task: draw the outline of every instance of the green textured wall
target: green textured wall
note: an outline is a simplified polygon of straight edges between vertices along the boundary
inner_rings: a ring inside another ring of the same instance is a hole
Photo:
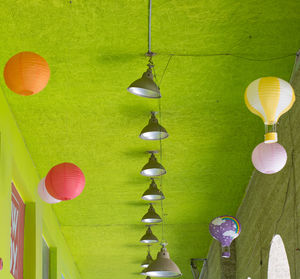
[[[70,161],[78,165],[85,174],[87,183],[82,195],[74,200],[53,206],[64,236],[83,279],[106,278],[140,279],[140,264],[146,254],[146,249],[138,242],[145,230],[140,221],[148,206],[139,198],[150,183],[138,173],[147,160],[146,150],[159,148],[158,143],[143,142],[137,135],[147,122],[149,111],[158,109],[158,102],[137,97],[126,92],[127,86],[141,75],[146,66],[148,1],[122,0],[71,0],[18,0],[13,6],[10,0],[1,0],[0,5],[0,40],[4,46],[0,48],[0,68],[2,69],[9,58],[19,51],[31,50],[45,57],[51,67],[51,80],[44,91],[29,98],[16,95],[7,89],[1,76],[0,82],[40,177],[44,177],[52,166],[63,161]],[[251,81],[261,76],[272,75],[288,80],[300,40],[300,2],[292,0],[214,0],[197,1],[193,0],[153,0],[152,50],[159,54],[153,58],[159,82],[171,54],[178,54],[172,58],[161,85],[162,123],[171,136],[163,142],[163,164],[168,172],[164,179],[166,226],[165,230],[171,256],[181,269],[185,278],[191,278],[189,258],[206,256],[211,240],[207,225],[216,216],[235,213],[240,203],[252,172],[250,157],[252,150],[263,138],[263,126],[259,118],[248,112],[243,100],[244,90]],[[161,228],[157,226],[152,229],[156,235],[161,237]],[[159,249],[157,245],[152,248],[153,257]],[[230,53],[236,55],[215,55]],[[48,226],[49,233],[54,229]],[[188,54],[196,56],[180,56]]]
[[[236,277],[230,279],[242,279],[247,278],[256,279],[267,278],[269,251],[272,238],[276,234],[280,234],[284,243],[288,258],[290,269],[292,279],[297,279],[300,275],[300,254],[299,250],[300,244],[298,240],[300,236],[299,229],[299,220],[300,210],[299,205],[300,199],[299,192],[300,186],[299,179],[300,155],[299,151],[300,145],[299,123],[300,113],[300,69],[298,69],[294,76],[292,84],[295,90],[296,97],[296,101],[291,111],[280,118],[278,130],[279,142],[286,148],[288,155],[288,160],[286,165],[283,170],[276,174],[270,175],[264,175],[256,171],[254,171],[248,187],[247,193],[238,211],[237,216],[241,223],[242,231],[240,235],[236,240],[236,270],[223,270],[224,262],[221,262],[220,255],[220,246],[215,240],[212,244],[208,256],[208,268],[204,279],[218,279],[231,278],[225,276],[229,272],[236,273]]]
[[[61,271],[65,273],[67,278],[79,279],[80,277],[61,232],[56,216],[50,206],[43,203],[37,195],[37,186],[40,178],[17,126],[1,90],[0,91],[0,131],[1,139],[0,162],[0,210],[1,214],[0,223],[0,256],[3,260],[4,264],[4,268],[0,273],[0,278],[7,279],[11,279],[10,270],[11,204],[11,182],[14,182],[26,205],[25,214],[24,253],[24,279],[40,279],[42,275],[42,235],[46,238],[49,245],[54,248],[58,246],[57,253],[57,266],[52,265],[51,275],[50,279],[60,278]]]

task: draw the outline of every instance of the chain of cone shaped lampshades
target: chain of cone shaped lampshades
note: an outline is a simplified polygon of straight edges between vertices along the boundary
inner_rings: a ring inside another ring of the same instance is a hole
[[[159,151],[151,151],[147,151],[150,155],[148,162],[143,167],[139,174],[150,178],[150,184],[148,189],[143,193],[141,198],[149,203],[149,208],[146,214],[142,217],[141,221],[146,224],[147,228],[146,233],[141,237],[140,242],[148,245],[148,249],[146,258],[141,265],[144,269],[141,273],[143,275],[155,277],[180,277],[182,274],[177,265],[172,261],[166,248],[167,244],[164,239],[164,218],[163,201],[165,197],[162,191],[162,176],[167,173],[162,164],[157,160],[156,155]],[[162,140],[168,138],[169,135],[164,127],[161,125],[156,117],[156,113],[152,111],[150,117],[148,124],[143,128],[139,136],[142,140],[159,141],[160,147],[160,161],[162,161]],[[162,223],[162,236],[161,243],[162,247],[155,260],[153,260],[150,251],[150,245],[159,242],[158,238],[153,234],[151,227],[152,225]],[[150,88],[137,88],[137,86],[142,86],[147,87],[149,83],[143,83],[145,80],[145,75],[137,82],[132,83],[129,88],[134,88],[134,92],[128,91],[134,94],[137,92],[143,92],[147,89],[147,94],[151,95],[142,97],[154,96],[150,92],[149,94]],[[162,217],[156,212],[152,202],[160,202],[161,202]],[[150,71],[154,66],[154,65],[151,57],[148,64]],[[160,190],[158,187],[156,181],[160,177]],[[160,103],[159,105],[159,109],[160,121],[161,117]],[[151,81],[155,84],[155,88],[159,88],[153,80]]]
[[[140,174],[144,176],[149,177],[151,181],[148,189],[142,194],[142,199],[149,202],[149,208],[146,214],[142,217],[141,221],[147,224],[147,230],[140,240],[140,242],[148,245],[148,250],[146,258],[141,265],[144,269],[142,270],[141,275],[146,275],[148,279],[149,276],[156,277],[164,277],[168,278],[173,277],[178,277],[182,275],[181,271],[175,263],[171,260],[168,252],[165,246],[167,244],[164,239],[164,218],[163,201],[165,197],[162,191],[162,176],[167,173],[163,166],[157,159],[155,155],[159,151],[147,151],[150,153],[150,157],[147,163],[143,167]],[[160,146],[160,161],[162,161],[162,139],[169,137],[166,129],[161,126],[155,116],[155,112],[151,112],[151,116],[148,125],[144,128],[140,134],[140,138],[146,140],[159,140]],[[151,225],[162,223],[162,236],[161,243],[162,247],[155,260],[153,260],[150,251],[150,245],[158,242],[158,238],[152,233]],[[156,213],[153,204],[156,200],[161,202],[162,218]],[[160,179],[160,190],[157,186],[155,179],[159,177]]]
[[[148,163],[145,164],[140,173],[142,175],[150,178],[151,182],[149,188],[143,193],[142,198],[144,200],[150,202],[148,212],[143,216],[141,221],[147,224],[147,230],[144,236],[140,240],[141,243],[147,244],[148,248],[146,259],[141,265],[144,269],[140,274],[148,276],[146,279],[150,279],[149,276],[156,277],[180,277],[182,274],[177,265],[171,260],[168,252],[165,246],[167,245],[164,239],[164,218],[163,201],[165,198],[162,191],[162,177],[166,172],[165,168],[158,162],[155,155],[158,151],[147,151],[151,154]],[[138,96],[155,99],[159,99],[159,109],[160,123],[161,121],[161,105],[160,100],[161,96],[160,89],[156,82],[152,79],[156,77],[154,70],[154,64],[152,58],[154,54],[151,50],[151,27],[152,5],[152,0],[149,0],[148,19],[148,51],[145,55],[149,57],[148,69],[143,73],[142,77],[131,83],[127,89],[131,93]],[[144,140],[155,140],[159,141],[160,147],[160,161],[162,161],[162,140],[169,136],[165,128],[160,125],[156,117],[156,113],[151,111],[151,116],[148,124],[141,132],[139,137]],[[152,259],[150,252],[150,245],[158,242],[158,238],[152,233],[151,226],[158,223],[162,223],[162,236],[161,243],[162,247],[155,260]],[[162,218],[156,213],[152,203],[159,200],[161,204]],[[156,185],[155,178],[160,176],[160,190]]]

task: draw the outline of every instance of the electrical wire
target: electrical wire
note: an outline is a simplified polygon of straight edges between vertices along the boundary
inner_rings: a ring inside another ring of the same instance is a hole
[[[148,13],[149,11],[148,18],[148,53],[151,54],[151,25],[152,9],[152,0],[149,0],[149,8]]]
[[[159,82],[155,72],[154,70],[154,77],[158,85],[159,89],[160,89],[163,79],[166,73],[171,60],[173,56],[174,55],[170,55],[166,65],[163,72],[162,76]],[[161,200],[161,210],[163,219],[162,226],[162,243],[166,242],[165,241],[164,236],[164,232],[165,218],[166,214],[164,213],[163,200]],[[161,98],[159,98],[158,101],[158,105],[159,117],[160,125],[163,126],[162,123],[163,123],[162,119]],[[163,158],[163,148],[162,141],[161,137],[159,141],[160,149],[160,161],[162,164]],[[160,176],[160,190],[163,194],[163,178],[164,177]]]
[[[163,53],[156,53],[156,55],[174,56],[181,57],[209,57],[226,56],[230,56],[246,60],[251,61],[262,61],[260,62],[267,61],[271,61],[278,60],[294,56],[299,56],[299,53],[291,53],[284,55],[273,57],[262,58],[258,58],[250,57],[242,55],[231,53],[222,53],[202,54],[190,54],[170,53],[165,53],[161,52]]]
[[[164,70],[160,81],[158,87],[159,85],[159,89],[160,88],[164,77],[168,67],[171,60],[174,55],[170,55]]]

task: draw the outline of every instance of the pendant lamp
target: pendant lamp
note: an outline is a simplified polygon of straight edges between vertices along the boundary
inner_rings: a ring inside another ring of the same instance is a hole
[[[145,270],[144,268],[140,274],[142,275],[146,275],[145,271],[146,273],[146,271],[146,267]],[[147,275],[146,279],[149,278],[150,279],[149,275],[148,277]]]
[[[165,199],[165,198],[162,192],[158,189],[157,185],[154,180],[155,179],[151,178],[151,183],[148,189],[143,193],[142,198],[143,200],[150,201],[156,201]]]
[[[141,243],[152,244],[152,243],[156,243],[158,242],[158,238],[153,234],[151,229],[149,225],[148,228],[146,232],[142,237],[140,240]]]
[[[158,223],[162,222],[162,220],[160,216],[156,213],[154,208],[152,204],[150,204],[149,208],[147,213],[143,216],[141,221],[145,223]]]
[[[182,274],[180,270],[176,264],[171,260],[168,252],[165,246],[163,245],[160,252],[158,252],[157,257],[157,259],[152,262],[146,269],[142,271],[145,275],[153,277],[160,277],[169,278],[180,277]]]
[[[142,262],[141,267],[146,268],[153,262],[153,259],[151,255],[149,249],[145,260]]]
[[[147,164],[145,164],[140,173],[142,174],[140,175],[151,177],[156,176],[160,176],[166,174],[166,171],[163,166],[159,163],[158,163],[156,158],[154,154],[159,152],[155,151],[149,151],[147,152],[152,154],[151,155]]]
[[[142,139],[147,140],[161,140],[166,138],[169,136],[165,128],[161,126],[158,122],[157,118],[155,116],[155,112],[151,112],[151,117],[147,126],[145,126],[141,132],[139,137]]]
[[[138,96],[149,98],[161,98],[161,94],[159,88],[153,80],[153,76],[152,69],[150,69],[154,66],[150,64],[149,63],[147,71],[143,73],[142,77],[133,82],[127,89],[128,91],[129,92]]]

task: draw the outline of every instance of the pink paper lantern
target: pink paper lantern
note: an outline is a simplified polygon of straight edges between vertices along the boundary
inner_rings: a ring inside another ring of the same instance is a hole
[[[83,173],[79,167],[72,163],[62,163],[53,167],[48,173],[46,177],[45,182],[46,188],[49,194],[55,198],[61,200],[70,200],[75,198],[80,195],[84,188],[85,184],[85,178]]]
[[[41,199],[45,202],[51,204],[53,204],[61,202],[61,200],[56,199],[49,194],[45,186],[45,178],[42,178],[38,186],[38,193]]]
[[[282,146],[278,143],[265,143],[263,142],[256,146],[252,153],[252,162],[255,168],[262,173],[267,174],[271,174],[279,172],[285,165],[287,160],[287,154],[283,146]]]

